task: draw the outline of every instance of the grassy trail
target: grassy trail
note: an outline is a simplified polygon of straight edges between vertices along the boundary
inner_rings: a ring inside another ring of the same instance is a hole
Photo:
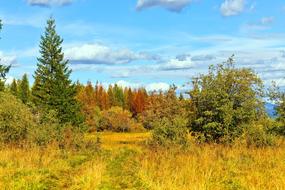
[[[121,189],[127,190],[127,189],[131,190],[131,189],[135,190],[139,189],[142,190],[146,190],[148,189],[144,183],[137,174],[137,172],[139,169],[139,164],[136,160],[136,156],[138,153],[134,150],[126,148],[123,148],[118,150],[118,151],[114,156],[109,162],[106,168],[106,172],[103,178],[104,179],[100,186],[99,187],[100,190],[123,190]]]

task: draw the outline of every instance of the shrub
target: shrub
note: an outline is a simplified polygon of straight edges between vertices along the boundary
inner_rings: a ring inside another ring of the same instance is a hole
[[[143,127],[139,125],[132,119],[132,115],[129,111],[125,110],[122,109],[124,108],[118,107],[113,107],[110,109],[102,112],[102,120],[101,120],[99,129],[102,130],[110,130],[116,132],[129,132],[137,130],[141,130],[144,128]]]
[[[33,120],[33,116],[29,108],[14,96],[10,94],[2,92],[0,92],[0,141],[4,142],[5,143],[18,143],[22,140],[25,140],[27,137],[29,129],[35,127],[35,121]]]
[[[276,145],[276,138],[274,135],[267,132],[264,126],[260,125],[254,125],[246,127],[246,130],[244,136],[246,144],[249,147],[253,146],[255,147],[259,147],[272,146]]]
[[[100,126],[100,122],[102,121],[102,114],[99,107],[95,107],[95,109],[94,107],[92,112],[94,112],[87,117],[89,117],[89,121],[88,119],[86,123],[87,124],[89,128],[89,132],[93,132],[98,130]]]
[[[152,143],[155,145],[164,146],[168,147],[169,146],[176,145],[180,145],[185,146],[187,143],[188,137],[187,120],[177,117],[172,120],[171,120],[167,118],[163,118],[162,120],[158,121],[154,124],[154,129],[152,132]]]
[[[50,111],[48,112],[42,113],[38,113],[39,117],[37,122],[37,126],[32,128],[30,128],[28,135],[29,140],[30,142],[39,146],[45,146],[53,142],[56,143],[61,135],[60,130],[60,126],[58,120],[56,117],[57,113],[54,111]]]
[[[30,129],[28,134],[29,142],[38,146],[42,146],[43,147],[47,145],[52,143],[57,145],[61,148],[79,148],[83,146],[83,134],[81,128],[72,126],[73,125],[67,124],[60,124],[57,118],[57,113],[54,111],[48,111],[50,112],[45,112],[45,114],[40,115],[37,126]]]

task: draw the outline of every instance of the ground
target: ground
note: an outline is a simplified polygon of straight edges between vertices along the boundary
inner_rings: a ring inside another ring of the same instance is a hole
[[[145,141],[150,137],[149,133],[103,133],[99,134],[90,134],[86,136],[86,140],[101,141],[101,150],[75,151],[60,150],[51,145],[47,148],[41,149],[37,147],[33,148],[27,148],[3,147],[0,151],[0,189],[37,190],[51,189],[116,190],[124,189],[141,190],[149,189],[158,190],[167,190],[240,189],[285,189],[285,146],[270,147],[264,148],[247,148],[242,146],[200,145],[189,144],[189,148],[181,150],[175,149],[151,149],[145,145]]]

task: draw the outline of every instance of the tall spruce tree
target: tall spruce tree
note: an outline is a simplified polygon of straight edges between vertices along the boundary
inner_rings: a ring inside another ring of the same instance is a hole
[[[19,86],[19,96],[23,103],[26,104],[30,101],[30,90],[28,78],[27,74],[24,74],[22,78],[21,82]]]
[[[7,66],[1,64],[1,61],[0,64],[0,91],[4,91],[5,87],[6,75],[9,71],[11,67],[11,65]],[[2,21],[0,18],[0,32],[2,29]]]
[[[18,85],[16,79],[13,79],[13,80],[10,87],[10,91],[13,95],[17,97],[18,95]]]
[[[47,22],[47,27],[46,27],[44,35],[41,36],[40,49],[40,53],[41,55],[38,59],[37,69],[34,76],[36,82],[33,87],[33,93],[35,104],[44,110],[48,111],[52,110],[57,112],[57,116],[59,120],[62,124],[67,123],[71,123],[77,125],[81,123],[82,119],[80,115],[80,110],[78,102],[76,100],[76,85],[71,82],[70,77],[71,71],[68,67],[68,60],[64,60],[64,54],[61,47],[63,40],[56,32],[56,26],[54,18],[50,18]]]

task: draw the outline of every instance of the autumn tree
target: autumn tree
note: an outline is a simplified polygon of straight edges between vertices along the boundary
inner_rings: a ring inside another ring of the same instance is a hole
[[[81,88],[77,95],[77,100],[80,102],[81,106],[81,110],[82,112],[85,117],[86,124],[90,127],[92,127],[96,128],[97,122],[96,117],[95,119],[96,113],[97,113],[99,108],[98,109],[96,98],[95,90],[91,82],[89,81],[88,81],[86,86]]]
[[[157,124],[157,123],[163,121],[161,120],[165,119],[171,122],[179,117],[182,119],[187,120],[186,105],[184,101],[180,101],[176,96],[176,88],[175,86],[171,86],[169,90],[165,92],[153,92],[149,95],[145,109],[140,115],[140,119],[143,123],[145,128],[149,129],[153,129]]]
[[[137,90],[134,94],[132,100],[132,105],[131,110],[135,116],[136,116],[144,111],[146,106],[147,98],[146,92],[144,91],[145,90],[141,88]]]
[[[125,88],[124,92],[125,102],[125,109],[129,110],[129,111],[133,112],[132,108],[134,96],[132,89],[129,87],[130,88]]]
[[[225,63],[214,66],[210,66],[208,73],[193,80],[193,88],[190,92],[191,100],[193,104],[191,118],[191,130],[200,135],[201,138],[207,141],[221,142],[225,140],[232,140],[242,134],[244,124],[248,124],[256,120],[264,114],[264,107],[262,99],[263,93],[263,85],[261,80],[251,69],[241,68],[235,68],[233,56]]]
[[[71,70],[68,67],[68,61],[64,60],[64,56],[61,45],[63,41],[56,31],[55,19],[51,18],[47,22],[47,26],[44,34],[41,38],[40,47],[40,53],[41,55],[38,59],[37,69],[34,76],[36,83],[33,89],[33,95],[37,97],[34,99],[37,106],[44,110],[53,110],[57,112],[57,116],[61,124],[62,123],[69,123],[78,124],[82,122],[81,117],[79,113],[79,105],[75,98],[76,94],[76,87],[70,79]]]

